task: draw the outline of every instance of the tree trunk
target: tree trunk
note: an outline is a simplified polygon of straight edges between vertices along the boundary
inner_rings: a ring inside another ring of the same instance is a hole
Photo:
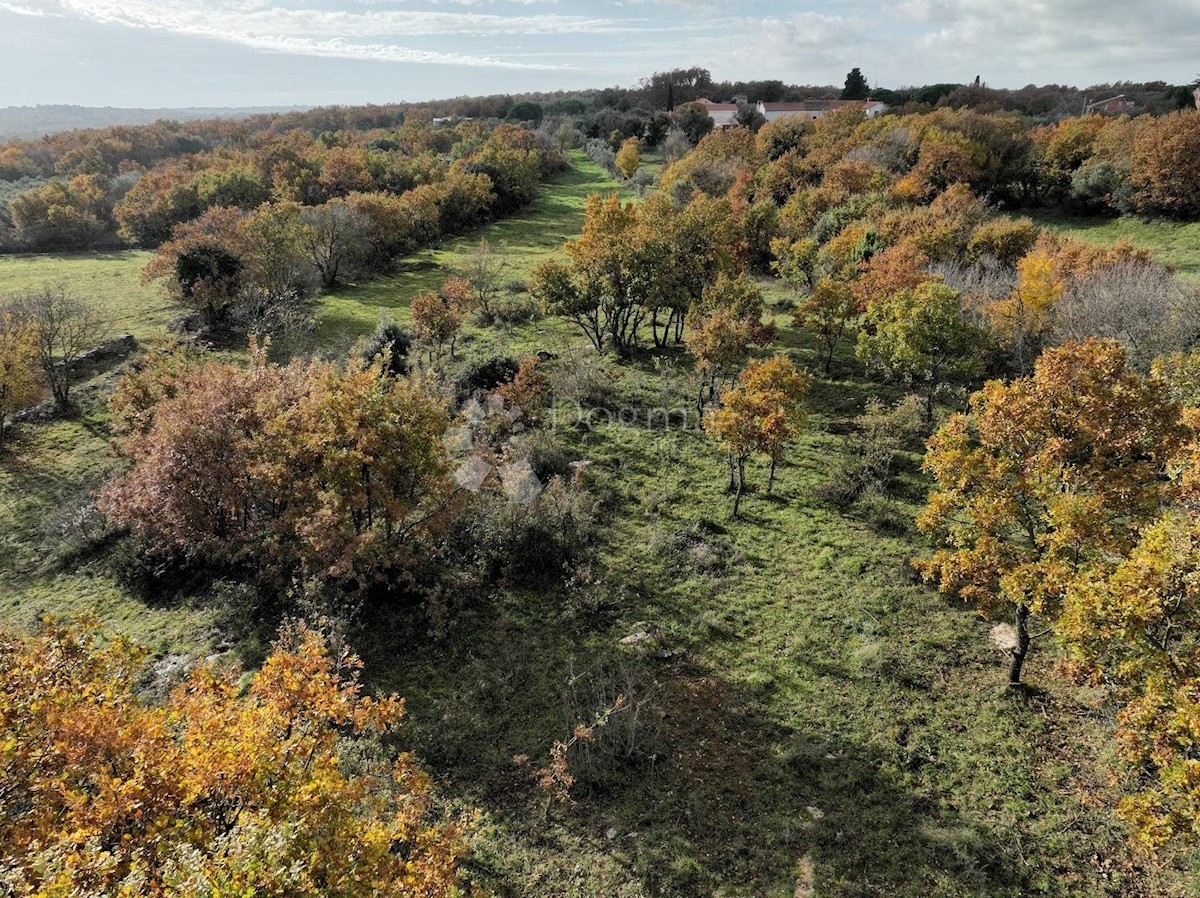
[[[767,495],[772,495],[773,483],[775,478],[777,461],[773,455],[770,460],[769,475],[767,487],[766,491]]]
[[[1016,634],[1016,644],[1011,652],[1012,657],[1009,672],[1008,688],[1019,688],[1021,684],[1021,676],[1023,665],[1026,659],[1030,645],[1028,622],[1030,612],[1028,607],[1022,604],[1017,606],[1015,618]]]
[[[733,455],[731,454],[727,458],[729,474],[729,482],[727,488],[728,491],[734,491],[736,486],[734,460]]]
[[[737,475],[736,489],[734,495],[734,499],[732,517],[737,518],[739,514],[740,502],[745,487],[744,464],[744,459],[740,458],[737,461]]]

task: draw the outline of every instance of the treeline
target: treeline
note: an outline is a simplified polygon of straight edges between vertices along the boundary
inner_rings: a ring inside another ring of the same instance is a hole
[[[387,205],[387,200],[404,198],[406,227],[389,238],[402,248],[423,245],[511,211],[531,201],[539,180],[564,163],[555,148],[518,126],[462,123],[452,128],[436,128],[417,115],[398,125],[396,110],[363,110],[329,117],[321,111],[278,117],[270,122],[216,122],[197,127],[169,123],[62,135],[35,143],[17,142],[0,147],[0,177],[29,189],[12,190],[0,218],[0,245],[11,251],[79,250],[130,245],[153,248],[170,239],[177,229],[216,209],[236,209],[248,215],[268,204],[290,203],[312,209],[353,196],[358,207]]]

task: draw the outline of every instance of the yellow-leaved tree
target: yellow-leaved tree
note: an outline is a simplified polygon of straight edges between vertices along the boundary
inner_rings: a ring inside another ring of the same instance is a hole
[[[916,561],[917,567],[943,590],[969,601],[989,616],[1012,612],[1015,630],[1008,684],[1018,686],[1031,641],[1055,628],[1064,595],[1075,579],[1092,567],[1129,552],[1141,526],[1152,520],[1174,488],[1167,476],[1168,463],[1178,455],[1188,436],[1179,408],[1161,381],[1141,378],[1127,367],[1125,350],[1115,341],[1088,340],[1047,350],[1038,360],[1032,375],[1009,382],[991,381],[971,397],[969,413],[954,415],[929,441],[925,467],[936,483],[917,525],[940,546],[931,558]],[[1048,619],[1044,633],[1030,633],[1030,618],[1038,614]]]
[[[739,514],[741,498],[745,490],[745,462],[756,453],[766,454],[770,463],[768,493],[773,486],[776,467],[787,445],[804,426],[806,415],[804,404],[812,379],[807,373],[797,371],[786,356],[776,356],[766,361],[750,360],[739,376],[737,386],[722,393],[720,406],[705,415],[705,429],[726,452],[729,472],[729,488],[734,494],[732,514],[736,518]]]
[[[346,763],[348,742],[392,731],[403,715],[403,701],[394,695],[375,700],[360,693],[358,659],[302,625],[284,630],[262,669],[245,681],[207,665],[196,670],[158,707],[141,702],[134,691],[144,655],[122,639],[106,638],[87,622],[74,629],[52,623],[34,636],[0,635],[0,856],[0,888],[8,895],[273,895],[356,898],[363,895],[445,898],[458,894],[458,865],[466,850],[462,826],[434,812],[429,779],[406,754],[394,761],[362,762],[357,772]]]

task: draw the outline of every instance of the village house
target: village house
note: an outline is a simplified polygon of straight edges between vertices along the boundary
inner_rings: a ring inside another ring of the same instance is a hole
[[[794,102],[779,102],[769,103],[760,101],[757,105],[757,109],[768,122],[781,118],[797,116],[814,120],[831,111],[843,108],[853,107],[862,109],[867,118],[873,118],[887,110],[888,105],[879,101],[839,100],[806,100]]]
[[[738,107],[736,103],[716,103],[704,98],[694,101],[706,108],[713,121],[716,129],[730,128],[735,126]]]
[[[873,118],[888,109],[887,104],[878,101],[838,100],[806,100],[791,102],[759,102],[753,105],[767,122],[792,115],[814,120],[833,110],[849,107],[862,108],[867,118]],[[736,127],[739,107],[751,105],[743,94],[733,98],[735,102],[727,103],[716,103],[704,97],[695,101],[706,109],[717,130]]]

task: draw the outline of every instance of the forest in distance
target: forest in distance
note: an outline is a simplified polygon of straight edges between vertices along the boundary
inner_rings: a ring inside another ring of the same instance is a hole
[[[873,89],[857,68],[836,88],[715,79],[697,67],[655,73],[632,86],[104,125],[0,142],[0,887],[7,895],[550,896],[1193,896],[1200,875],[1200,83],[994,89],[981,82]]]

